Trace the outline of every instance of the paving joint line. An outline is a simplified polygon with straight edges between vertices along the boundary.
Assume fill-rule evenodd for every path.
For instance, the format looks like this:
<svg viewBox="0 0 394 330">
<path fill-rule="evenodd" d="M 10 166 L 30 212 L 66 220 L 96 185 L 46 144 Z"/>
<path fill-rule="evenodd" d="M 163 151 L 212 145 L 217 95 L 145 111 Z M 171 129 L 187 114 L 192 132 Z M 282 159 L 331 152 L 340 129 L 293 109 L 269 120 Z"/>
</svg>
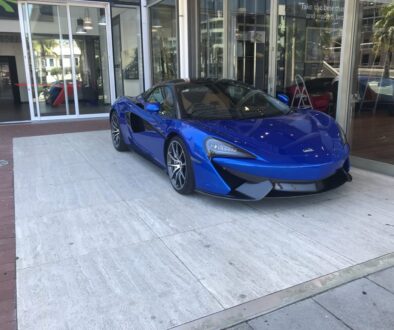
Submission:
<svg viewBox="0 0 394 330">
<path fill-rule="evenodd" d="M 314 299 L 316 296 L 312 297 L 310 299 L 319 306 L 336 319 L 342 324 L 346 326 L 348 328 L 352 330 L 354 329 L 346 323 L 346 322 L 341 319 L 336 315 L 328 309 L 323 305 L 318 302 L 318 301 Z M 344 285 L 346 285 L 345 283 Z"/>
<path fill-rule="evenodd" d="M 394 266 L 394 253 L 391 253 L 360 263 L 308 281 L 241 304 L 229 308 L 183 324 L 169 329 L 176 330 L 202 329 L 209 330 L 224 329 L 242 323 L 292 304 L 315 296 L 329 290 L 380 271 Z"/>
<path fill-rule="evenodd" d="M 368 277 L 369 275 L 365 277 L 366 279 L 367 280 L 371 282 L 381 288 L 393 295 L 394 295 L 394 292 L 389 289 L 385 287 L 373 280 Z M 372 275 L 371 273 L 370 275 Z"/>
</svg>

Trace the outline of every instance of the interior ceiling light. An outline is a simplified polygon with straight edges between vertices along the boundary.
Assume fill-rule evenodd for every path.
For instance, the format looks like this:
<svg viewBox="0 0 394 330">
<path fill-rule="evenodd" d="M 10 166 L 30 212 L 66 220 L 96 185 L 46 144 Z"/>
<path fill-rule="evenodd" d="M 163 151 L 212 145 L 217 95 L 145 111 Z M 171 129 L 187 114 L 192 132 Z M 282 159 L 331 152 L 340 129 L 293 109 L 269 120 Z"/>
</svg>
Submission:
<svg viewBox="0 0 394 330">
<path fill-rule="evenodd" d="M 87 32 L 84 28 L 84 20 L 82 18 L 78 18 L 80 19 L 77 19 L 77 23 L 76 34 L 86 34 Z"/>
<path fill-rule="evenodd" d="M 105 13 L 104 9 L 101 9 L 100 7 L 100 16 L 98 24 L 102 26 L 105 26 L 106 24 L 106 20 Z"/>
<path fill-rule="evenodd" d="M 157 19 L 157 18 L 153 20 L 152 24 L 152 28 L 154 29 L 158 29 L 162 28 L 161 21 L 160 23 L 160 19 Z"/>
<path fill-rule="evenodd" d="M 83 28 L 86 30 L 92 30 L 93 28 L 92 21 L 90 17 L 85 17 L 83 21 Z"/>
<path fill-rule="evenodd" d="M 87 9 L 85 12 L 85 17 L 83 21 L 83 28 L 86 30 L 92 30 L 93 28 L 92 20 L 90 16 L 89 17 L 89 13 Z"/>
</svg>

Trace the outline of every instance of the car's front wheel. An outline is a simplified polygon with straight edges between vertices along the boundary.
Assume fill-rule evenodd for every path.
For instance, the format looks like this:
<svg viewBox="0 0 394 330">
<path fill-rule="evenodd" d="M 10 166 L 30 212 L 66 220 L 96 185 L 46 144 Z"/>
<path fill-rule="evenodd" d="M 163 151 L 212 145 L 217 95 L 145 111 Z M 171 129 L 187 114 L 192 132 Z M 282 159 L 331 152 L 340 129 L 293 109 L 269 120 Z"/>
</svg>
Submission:
<svg viewBox="0 0 394 330">
<path fill-rule="evenodd" d="M 194 175 L 191 161 L 190 156 L 187 149 L 185 144 L 182 139 L 178 137 L 173 137 L 168 145 L 166 154 L 167 168 L 168 175 L 170 179 L 171 183 L 173 187 L 178 193 L 183 194 L 189 194 L 193 193 L 195 188 L 194 179 Z"/>
<path fill-rule="evenodd" d="M 117 114 L 115 110 L 111 115 L 110 121 L 111 127 L 111 135 L 114 148 L 119 151 L 127 151 L 128 149 L 127 145 L 126 144 L 123 139 L 120 129 L 119 119 Z"/>
</svg>

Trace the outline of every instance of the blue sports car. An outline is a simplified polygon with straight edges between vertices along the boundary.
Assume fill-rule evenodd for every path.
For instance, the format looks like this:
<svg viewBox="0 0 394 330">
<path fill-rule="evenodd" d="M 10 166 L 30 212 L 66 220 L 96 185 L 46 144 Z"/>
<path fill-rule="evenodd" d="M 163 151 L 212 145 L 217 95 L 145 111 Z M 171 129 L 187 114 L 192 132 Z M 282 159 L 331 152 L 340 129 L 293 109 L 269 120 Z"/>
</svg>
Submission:
<svg viewBox="0 0 394 330">
<path fill-rule="evenodd" d="M 324 113 L 311 110 L 293 110 L 283 103 L 255 88 L 236 81 L 228 80 L 176 80 L 157 85 L 137 97 L 121 97 L 113 104 L 110 114 L 110 121 L 113 145 L 119 152 L 133 148 L 151 159 L 167 171 L 171 183 L 175 190 L 182 194 L 189 194 L 196 191 L 221 197 L 245 200 L 259 200 L 266 196 L 280 196 L 315 193 L 334 188 L 350 180 L 349 167 L 349 147 L 344 133 L 336 121 Z"/>
</svg>

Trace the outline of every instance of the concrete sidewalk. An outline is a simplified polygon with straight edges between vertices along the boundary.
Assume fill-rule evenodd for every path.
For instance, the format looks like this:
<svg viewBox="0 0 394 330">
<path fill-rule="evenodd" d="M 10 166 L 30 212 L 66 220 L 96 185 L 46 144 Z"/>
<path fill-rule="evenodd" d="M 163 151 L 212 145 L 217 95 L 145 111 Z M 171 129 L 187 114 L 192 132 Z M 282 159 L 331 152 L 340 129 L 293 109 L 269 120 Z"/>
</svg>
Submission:
<svg viewBox="0 0 394 330">
<path fill-rule="evenodd" d="M 328 330 L 341 329 L 381 329 L 394 329 L 394 266 L 387 269 L 337 287 L 315 296 L 298 302 L 227 329 L 228 330 L 253 330 L 268 329 L 272 330 L 295 329 L 303 330 L 310 329 Z"/>
<path fill-rule="evenodd" d="M 166 173 L 135 152 L 120 153 L 113 149 L 109 131 L 90 132 L 17 138 L 13 140 L 13 160 L 16 252 L 17 318 L 19 329 L 168 329 L 173 328 L 215 330 L 226 328 L 307 298 L 356 279 L 347 277 L 355 273 L 358 279 L 394 265 L 394 244 L 394 200 L 394 178 L 352 168 L 353 182 L 325 193 L 300 198 L 266 199 L 257 203 L 244 203 L 212 198 L 203 195 L 181 196 L 171 188 Z M 361 263 L 363 272 L 355 272 Z"/>
</svg>

